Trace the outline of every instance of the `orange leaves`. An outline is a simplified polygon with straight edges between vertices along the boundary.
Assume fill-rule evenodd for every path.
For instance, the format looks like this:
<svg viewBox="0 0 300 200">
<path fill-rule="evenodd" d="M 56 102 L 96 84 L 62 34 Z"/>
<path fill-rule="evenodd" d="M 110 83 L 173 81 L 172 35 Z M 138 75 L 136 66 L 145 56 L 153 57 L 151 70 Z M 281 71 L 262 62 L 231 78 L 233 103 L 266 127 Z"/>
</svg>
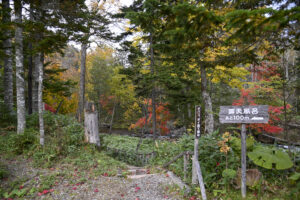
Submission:
<svg viewBox="0 0 300 200">
<path fill-rule="evenodd" d="M 156 108 L 156 113 L 157 129 L 158 127 L 162 135 L 168 134 L 170 131 L 167 127 L 167 122 L 170 120 L 171 116 L 171 115 L 167 107 L 167 103 L 159 103 Z M 136 123 L 131 125 L 130 128 L 141 128 L 146 125 L 145 124 L 147 119 L 147 125 L 148 124 L 149 126 L 152 122 L 152 103 L 151 99 L 145 99 L 144 102 L 145 105 L 147 105 L 148 114 L 148 118 L 143 117 L 139 119 Z"/>
<path fill-rule="evenodd" d="M 270 116 L 268 124 L 252 124 L 248 126 L 254 129 L 259 133 L 265 132 L 268 133 L 281 133 L 284 129 L 276 125 L 280 120 L 280 116 L 283 112 L 284 110 L 284 106 L 269 106 L 269 116 Z M 256 96 L 256 92 L 260 92 L 261 91 L 266 92 L 270 92 L 274 93 L 273 88 L 260 87 L 259 85 L 255 85 L 254 87 L 246 89 L 242 89 L 241 91 L 241 95 L 239 99 L 233 102 L 233 105 L 248 105 L 246 104 L 253 105 L 257 105 L 256 101 L 255 100 Z M 289 104 L 285 106 L 287 110 L 291 108 Z"/>
</svg>

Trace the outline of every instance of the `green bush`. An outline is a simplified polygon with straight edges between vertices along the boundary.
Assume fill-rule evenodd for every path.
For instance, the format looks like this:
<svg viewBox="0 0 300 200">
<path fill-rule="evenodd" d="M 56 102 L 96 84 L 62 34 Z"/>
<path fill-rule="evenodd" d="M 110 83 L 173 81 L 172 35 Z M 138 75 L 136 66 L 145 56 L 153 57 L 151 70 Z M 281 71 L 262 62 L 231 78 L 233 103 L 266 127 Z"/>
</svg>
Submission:
<svg viewBox="0 0 300 200">
<path fill-rule="evenodd" d="M 8 148 L 14 153 L 18 155 L 23 153 L 29 150 L 30 149 L 34 149 L 38 143 L 36 142 L 38 141 L 37 137 L 37 133 L 35 130 L 31 129 L 26 129 L 23 134 L 16 134 L 14 133 L 10 134 L 10 136 L 7 142 L 8 144 Z"/>
<path fill-rule="evenodd" d="M 7 105 L 5 105 L 3 100 L 1 98 L 0 100 L 0 119 L 1 127 L 4 127 L 14 125 L 14 127 L 17 123 L 17 118 L 15 110 L 13 113 L 11 113 L 9 111 Z"/>
<path fill-rule="evenodd" d="M 5 137 L 5 142 L 3 138 L 0 141 L 5 146 L 0 149 L 3 152 L 12 152 L 15 154 L 24 154 L 24 153 L 28 156 L 32 156 L 36 166 L 43 166 L 47 167 L 52 165 L 60 156 L 66 156 L 73 153 L 76 153 L 83 144 L 83 129 L 81 125 L 74 118 L 64 115 L 56 115 L 49 112 L 45 112 L 44 116 L 45 138 L 45 144 L 43 148 L 39 144 L 39 122 L 38 115 L 39 114 L 35 113 L 27 117 L 27 128 L 23 134 L 17 134 L 14 132 L 8 133 Z"/>
<path fill-rule="evenodd" d="M 0 180 L 4 178 L 8 177 L 9 173 L 5 166 L 1 164 L 0 165 Z"/>
</svg>

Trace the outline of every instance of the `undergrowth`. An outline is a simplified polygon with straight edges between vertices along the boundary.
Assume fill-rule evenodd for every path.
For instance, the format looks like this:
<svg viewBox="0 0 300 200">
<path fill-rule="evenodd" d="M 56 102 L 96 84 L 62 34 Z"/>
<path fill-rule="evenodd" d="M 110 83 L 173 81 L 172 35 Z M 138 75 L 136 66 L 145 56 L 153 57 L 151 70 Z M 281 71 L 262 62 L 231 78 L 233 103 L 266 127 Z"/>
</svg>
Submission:
<svg viewBox="0 0 300 200">
<path fill-rule="evenodd" d="M 40 146 L 39 141 L 39 129 L 38 114 L 34 114 L 30 115 L 27 119 L 27 128 L 23 134 L 16 134 L 16 132 L 11 131 L 9 132 L 2 128 L 2 136 L 0 139 L 0 153 L 5 153 L 10 152 L 16 155 L 22 155 L 33 158 L 34 165 L 38 167 L 50 167 L 57 161 L 61 158 L 71 154 L 78 153 L 78 152 L 83 144 L 83 129 L 81 125 L 74 119 L 68 116 L 64 115 L 55 115 L 49 112 L 45 112 L 44 116 L 45 130 L 45 143 L 44 147 Z"/>
<path fill-rule="evenodd" d="M 238 179 L 237 175 L 240 165 L 240 141 L 237 135 L 232 135 L 232 141 L 226 145 L 230 146 L 227 153 L 222 152 L 220 142 L 224 140 L 221 135 L 216 132 L 215 134 L 203 136 L 199 140 L 199 160 L 206 188 L 210 197 L 211 198 L 234 199 L 241 199 L 240 190 L 236 190 Z M 287 186 L 282 183 L 289 182 L 287 178 L 291 174 L 289 170 L 277 170 L 273 169 L 269 170 L 263 168 L 256 165 L 249 159 L 247 161 L 247 169 L 257 169 L 263 173 L 262 181 L 248 187 L 249 199 L 255 199 L 260 198 L 267 199 L 271 199 L 276 196 L 280 199 L 285 199 L 291 195 L 288 188 L 294 185 Z M 186 135 L 176 141 L 162 140 L 154 141 L 150 139 L 143 139 L 141 146 L 141 152 L 148 153 L 154 151 L 156 152 L 156 157 L 150 161 L 150 164 L 154 166 L 161 166 L 171 160 L 177 155 L 184 151 L 189 151 L 193 152 L 194 144 L 194 135 Z M 135 150 L 139 140 L 139 138 L 127 136 L 103 135 L 101 140 L 103 145 L 113 148 L 123 150 L 134 157 L 136 153 Z M 181 158 L 167 167 L 183 180 L 184 176 L 183 167 L 183 158 Z M 191 157 L 189 158 L 186 183 L 191 183 L 192 175 L 192 162 Z M 253 145 L 257 145 L 253 138 L 249 137 L 247 141 L 247 148 L 249 152 L 253 149 Z M 200 197 L 200 188 L 192 186 L 192 194 Z M 122 155 L 113 155 L 117 158 L 123 160 Z M 279 189 L 281 193 L 275 193 Z"/>
<path fill-rule="evenodd" d="M 130 164 L 138 164 L 134 158 L 137 153 L 136 148 L 140 141 L 140 138 L 127 136 L 105 135 L 101 135 L 101 144 L 103 149 L 109 148 L 114 149 L 118 149 L 126 152 L 126 156 L 109 152 L 100 152 L 92 145 L 83 144 L 83 127 L 71 117 L 64 115 L 56 115 L 46 112 L 44 117 L 45 121 L 45 147 L 39 145 L 38 115 L 34 114 L 28 117 L 27 122 L 27 128 L 23 134 L 16 134 L 13 124 L 0 129 L 0 155 L 4 157 L 19 155 L 32 158 L 34 166 L 39 167 L 46 167 L 50 168 L 59 165 L 69 165 L 79 170 L 83 171 L 80 175 L 83 180 L 86 175 L 84 171 L 92 171 L 94 176 L 102 175 L 109 176 L 113 176 L 117 174 L 118 170 L 126 168 L 126 164 L 122 162 L 118 161 L 106 155 L 110 155 L 115 158 Z M 206 188 L 211 198 L 220 198 L 227 199 L 228 193 L 232 194 L 230 199 L 238 199 L 239 195 L 233 195 L 238 192 L 234 187 L 235 185 L 237 172 L 240 165 L 240 152 L 238 144 L 238 138 L 236 135 L 234 142 L 225 144 L 231 146 L 226 153 L 222 152 L 219 142 L 225 139 L 217 132 L 211 135 L 204 136 L 199 139 L 199 160 Z M 150 160 L 150 165 L 155 166 L 161 166 L 183 151 L 193 151 L 194 145 L 194 135 L 186 135 L 178 140 L 161 140 L 143 139 L 137 152 L 145 155 L 156 151 L 156 157 Z M 256 168 L 263 173 L 263 180 L 257 185 L 249 187 L 249 194 L 261 195 L 269 199 L 268 195 L 281 190 L 280 194 L 272 195 L 284 198 L 289 195 L 297 198 L 298 192 L 291 193 L 286 191 L 290 188 L 282 183 L 289 183 L 288 177 L 292 174 L 290 170 L 267 170 L 257 166 L 251 160 L 247 159 L 247 168 Z M 15 190 L 19 185 L 12 186 L 6 196 L 12 197 L 17 196 L 21 196 L 50 188 L 54 181 L 55 177 L 47 177 L 41 180 L 45 184 L 40 184 L 40 187 L 35 190 L 28 190 L 27 193 Z M 174 162 L 167 168 L 183 179 L 184 175 L 183 168 L 183 157 Z M 190 156 L 187 168 L 187 177 L 186 182 L 191 184 L 192 174 L 192 162 Z M 4 165 L 0 167 L 0 179 L 9 176 L 9 173 Z M 192 186 L 193 195 L 200 196 L 200 188 Z M 249 139 L 247 142 L 250 151 L 252 146 L 256 144 Z M 299 167 L 295 166 L 294 170 L 299 173 Z M 67 177 L 69 172 L 65 172 Z M 298 183 L 298 179 L 294 182 Z"/>
</svg>

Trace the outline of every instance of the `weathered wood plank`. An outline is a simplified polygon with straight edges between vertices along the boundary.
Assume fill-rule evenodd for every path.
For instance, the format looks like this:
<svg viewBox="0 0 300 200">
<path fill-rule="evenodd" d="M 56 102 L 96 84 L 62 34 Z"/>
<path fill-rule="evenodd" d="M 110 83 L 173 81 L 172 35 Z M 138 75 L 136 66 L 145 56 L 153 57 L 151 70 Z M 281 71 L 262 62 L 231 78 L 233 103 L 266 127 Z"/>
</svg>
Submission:
<svg viewBox="0 0 300 200">
<path fill-rule="evenodd" d="M 163 167 L 164 168 L 168 167 L 168 166 L 184 155 L 187 154 L 192 154 L 192 152 L 187 151 L 183 151 L 185 152 L 182 152 L 176 156 L 170 161 L 164 164 Z"/>
</svg>

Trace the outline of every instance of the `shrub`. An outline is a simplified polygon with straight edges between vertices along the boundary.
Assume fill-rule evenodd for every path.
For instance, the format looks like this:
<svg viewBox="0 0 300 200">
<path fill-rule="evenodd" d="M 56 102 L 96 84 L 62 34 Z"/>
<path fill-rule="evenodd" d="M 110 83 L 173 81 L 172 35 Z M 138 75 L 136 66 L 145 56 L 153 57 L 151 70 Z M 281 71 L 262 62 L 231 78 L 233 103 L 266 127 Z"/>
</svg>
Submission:
<svg viewBox="0 0 300 200">
<path fill-rule="evenodd" d="M 37 144 L 37 133 L 35 130 L 31 129 L 26 129 L 23 134 L 14 134 L 16 133 L 10 134 L 8 141 L 8 146 L 9 150 L 16 154 L 21 154 L 30 149 L 34 149 Z"/>
<path fill-rule="evenodd" d="M 17 123 L 17 118 L 15 110 L 13 113 L 11 113 L 9 111 L 7 105 L 5 105 L 3 100 L 1 98 L 0 100 L 0 118 L 1 126 L 4 127 L 14 125 L 14 127 Z"/>
<path fill-rule="evenodd" d="M 39 144 L 39 121 L 37 112 L 27 117 L 27 128 L 23 134 L 17 134 L 13 132 L 7 135 L 7 143 L 4 151 L 8 152 L 10 151 L 16 154 L 21 154 L 25 153 L 29 156 L 33 156 L 34 164 L 37 166 L 51 166 L 55 160 L 59 158 L 59 156 L 65 156 L 78 151 L 80 146 L 83 144 L 83 129 L 81 125 L 74 118 L 64 115 L 56 115 L 52 113 L 46 111 L 44 115 L 45 137 L 45 146 L 42 148 Z M 1 144 L 5 142 L 1 140 Z"/>
<path fill-rule="evenodd" d="M 0 165 L 0 180 L 5 178 L 8 177 L 9 173 L 5 166 L 1 164 Z"/>
</svg>

